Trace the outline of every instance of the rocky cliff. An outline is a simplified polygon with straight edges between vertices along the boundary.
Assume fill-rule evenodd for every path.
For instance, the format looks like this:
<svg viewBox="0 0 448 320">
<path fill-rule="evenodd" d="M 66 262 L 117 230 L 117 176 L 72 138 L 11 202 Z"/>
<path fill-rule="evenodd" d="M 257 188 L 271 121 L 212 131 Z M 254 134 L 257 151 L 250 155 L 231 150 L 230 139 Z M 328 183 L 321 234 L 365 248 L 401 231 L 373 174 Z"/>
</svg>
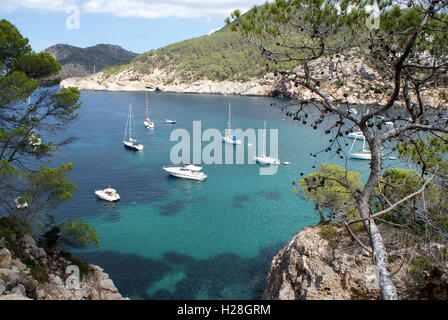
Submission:
<svg viewBox="0 0 448 320">
<path fill-rule="evenodd" d="M 273 260 L 267 278 L 267 286 L 263 298 L 270 300 L 351 300 L 380 299 L 376 278 L 375 271 L 370 254 L 365 251 L 341 229 L 335 230 L 332 235 L 321 226 L 308 228 L 296 235 L 278 254 Z M 410 259 L 405 250 L 391 251 L 389 259 L 394 281 L 401 299 L 448 299 L 448 278 L 426 274 L 423 281 L 418 283 L 409 274 Z M 389 244 L 393 242 L 393 235 L 388 232 L 383 232 L 385 242 Z M 363 240 L 368 241 L 365 236 Z"/>
<path fill-rule="evenodd" d="M 73 260 L 58 249 L 46 250 L 38 246 L 31 236 L 26 236 L 16 242 L 15 251 L 20 251 L 20 254 L 10 252 L 0 240 L 0 300 L 125 300 L 118 291 L 113 282 L 105 272 L 99 266 L 83 264 L 79 282 L 75 281 L 78 277 L 72 271 L 74 267 Z M 19 259 L 19 255 L 27 258 Z"/>
<path fill-rule="evenodd" d="M 207 79 L 188 81 L 182 79 L 176 71 L 167 71 L 163 69 L 156 69 L 149 73 L 140 73 L 130 66 L 118 72 L 110 74 L 101 72 L 90 76 L 67 79 L 61 82 L 61 88 L 76 87 L 82 90 L 115 91 L 156 91 L 180 93 L 192 93 L 238 95 L 269 96 L 281 95 L 302 100 L 321 99 L 309 90 L 295 85 L 291 78 L 287 78 L 269 73 L 260 78 L 247 81 L 214 81 Z M 392 85 L 385 82 L 381 75 L 364 61 L 358 51 L 354 50 L 343 55 L 337 55 L 329 57 L 323 57 L 310 63 L 310 72 L 321 77 L 319 89 L 327 94 L 334 103 L 345 102 L 352 104 L 386 104 L 388 95 L 386 93 L 392 90 Z M 427 91 L 422 96 L 423 103 L 436 106 L 441 102 L 438 98 L 439 92 Z M 299 67 L 292 70 L 299 75 L 303 75 L 304 71 Z"/>
</svg>

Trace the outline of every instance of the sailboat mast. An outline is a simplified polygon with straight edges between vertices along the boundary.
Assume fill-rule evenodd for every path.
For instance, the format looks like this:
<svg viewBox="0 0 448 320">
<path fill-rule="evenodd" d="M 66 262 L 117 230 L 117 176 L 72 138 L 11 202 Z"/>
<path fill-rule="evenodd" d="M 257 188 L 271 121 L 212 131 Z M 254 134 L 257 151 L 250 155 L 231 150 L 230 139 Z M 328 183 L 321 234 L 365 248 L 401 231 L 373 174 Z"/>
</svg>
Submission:
<svg viewBox="0 0 448 320">
<path fill-rule="evenodd" d="M 266 120 L 264 123 L 263 138 L 263 149 L 262 149 L 263 151 L 262 156 L 264 156 L 265 158 L 266 154 L 266 150 L 265 152 L 266 146 Z"/>
<path fill-rule="evenodd" d="M 145 92 L 146 103 L 145 106 L 145 118 L 148 119 L 148 99 L 147 92 Z"/>
<path fill-rule="evenodd" d="M 128 115 L 127 117 L 125 129 L 123 141 L 127 141 L 126 138 L 127 133 L 128 129 L 129 117 L 129 108 L 128 111 Z"/>
<path fill-rule="evenodd" d="M 231 129 L 232 128 L 231 121 L 231 104 L 229 101 L 229 110 L 228 125 L 228 129 Z"/>
<path fill-rule="evenodd" d="M 132 138 L 132 104 L 130 104 L 129 115 L 130 113 L 129 120 L 129 140 L 133 139 Z"/>
</svg>

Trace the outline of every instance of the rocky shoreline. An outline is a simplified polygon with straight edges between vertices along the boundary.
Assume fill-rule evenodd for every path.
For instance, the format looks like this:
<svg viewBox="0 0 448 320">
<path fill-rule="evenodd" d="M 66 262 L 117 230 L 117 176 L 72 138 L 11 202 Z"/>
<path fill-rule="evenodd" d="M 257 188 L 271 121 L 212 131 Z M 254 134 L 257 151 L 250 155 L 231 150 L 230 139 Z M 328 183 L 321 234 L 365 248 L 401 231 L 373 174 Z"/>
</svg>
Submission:
<svg viewBox="0 0 448 320">
<path fill-rule="evenodd" d="M 328 232 L 329 226 L 315 226 L 307 228 L 295 236 L 278 254 L 273 260 L 267 278 L 267 283 L 263 298 L 267 300 L 374 300 L 381 299 L 373 264 L 372 257 L 353 240 L 344 229 L 336 227 L 332 232 Z M 437 299 L 444 300 L 448 299 L 448 278 L 426 274 L 421 282 L 417 282 L 408 271 L 412 266 L 406 250 L 396 250 L 389 253 L 390 265 L 394 281 L 401 300 Z M 384 240 L 391 245 L 394 237 L 392 232 L 383 229 Z M 363 240 L 369 241 L 364 232 L 356 235 Z"/>
<path fill-rule="evenodd" d="M 265 74 L 262 78 L 245 81 L 214 81 L 205 79 L 193 81 L 187 81 L 178 77 L 176 71 L 168 72 L 164 70 L 156 69 L 150 74 L 143 74 L 135 71 L 131 66 L 115 74 L 101 72 L 84 77 L 64 79 L 60 84 L 61 88 L 75 87 L 81 90 L 96 91 L 152 91 L 172 93 L 186 93 L 254 96 L 281 96 L 308 101 L 321 99 L 309 90 L 295 85 L 291 78 L 286 78 L 270 73 Z M 319 90 L 328 93 L 328 98 L 335 103 L 346 103 L 352 105 L 358 104 L 369 105 L 382 105 L 387 102 L 388 92 L 392 90 L 392 85 L 384 82 L 381 75 L 366 63 L 354 52 L 350 52 L 343 56 L 323 57 L 311 63 L 308 69 L 315 74 L 319 74 L 320 79 Z M 424 104 L 430 104 L 436 107 L 440 106 L 442 102 L 439 98 L 439 93 L 448 89 L 441 88 L 436 92 L 425 92 L 421 97 Z M 294 73 L 303 76 L 304 72 L 301 68 L 295 68 Z M 337 72 L 331 71 L 330 65 L 338 65 Z M 404 101 L 398 101 L 396 105 L 403 105 Z M 416 97 L 411 97 L 414 101 Z"/>
<path fill-rule="evenodd" d="M 17 242 L 21 255 L 27 258 L 23 261 L 14 254 L 0 241 L 0 300 L 127 300 L 120 294 L 107 273 L 98 266 L 85 264 L 85 269 L 81 274 L 79 282 L 73 282 L 70 278 L 73 274 L 73 263 L 59 249 L 45 250 L 38 246 L 32 236 L 25 236 Z"/>
</svg>

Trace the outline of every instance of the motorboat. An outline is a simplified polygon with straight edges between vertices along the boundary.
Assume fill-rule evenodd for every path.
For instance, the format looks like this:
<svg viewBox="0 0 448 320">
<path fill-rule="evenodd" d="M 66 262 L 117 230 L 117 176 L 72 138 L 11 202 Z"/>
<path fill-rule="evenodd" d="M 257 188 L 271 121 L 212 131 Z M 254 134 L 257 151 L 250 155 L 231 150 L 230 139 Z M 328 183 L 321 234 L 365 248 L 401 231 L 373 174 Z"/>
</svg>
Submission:
<svg viewBox="0 0 448 320">
<path fill-rule="evenodd" d="M 264 165 L 278 165 L 281 163 L 280 160 L 272 157 L 262 156 L 258 157 L 255 157 L 255 159 L 259 164 Z"/>
<path fill-rule="evenodd" d="M 27 202 L 22 200 L 22 199 L 23 198 L 19 197 L 14 200 L 17 210 L 18 209 L 22 209 L 20 210 L 27 209 L 29 207 Z"/>
<path fill-rule="evenodd" d="M 128 118 L 126 124 L 125 132 L 124 134 L 123 143 L 127 149 L 130 149 L 136 151 L 141 151 L 145 148 L 144 147 L 140 142 L 133 138 L 132 137 L 132 106 L 131 104 L 129 105 Z"/>
<path fill-rule="evenodd" d="M 99 190 L 95 191 L 95 195 L 99 198 L 106 201 L 112 202 L 120 200 L 120 196 L 115 189 L 109 187 L 109 188 L 103 190 Z"/>
<path fill-rule="evenodd" d="M 165 123 L 168 124 L 176 124 L 176 120 L 167 119 L 166 121 L 165 119 Z"/>
<path fill-rule="evenodd" d="M 177 167 L 164 167 L 163 170 L 164 170 L 172 176 L 179 178 L 186 179 L 201 181 L 205 180 L 208 177 L 203 172 L 199 172 L 203 169 L 202 168 L 191 165 L 187 165 L 189 166 Z"/>
<path fill-rule="evenodd" d="M 289 162 L 283 162 L 283 165 L 290 165 L 293 163 Z"/>
</svg>

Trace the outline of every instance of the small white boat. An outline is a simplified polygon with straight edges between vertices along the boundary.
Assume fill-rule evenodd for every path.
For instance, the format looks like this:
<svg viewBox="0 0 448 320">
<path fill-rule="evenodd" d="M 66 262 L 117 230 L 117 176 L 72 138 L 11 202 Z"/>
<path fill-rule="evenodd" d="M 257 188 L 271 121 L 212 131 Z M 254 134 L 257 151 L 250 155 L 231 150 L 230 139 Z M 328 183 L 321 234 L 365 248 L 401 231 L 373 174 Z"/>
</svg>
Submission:
<svg viewBox="0 0 448 320">
<path fill-rule="evenodd" d="M 120 200 L 120 197 L 116 190 L 109 187 L 109 188 L 103 190 L 99 190 L 95 191 L 95 195 L 99 198 L 106 201 L 112 202 Z"/>
<path fill-rule="evenodd" d="M 128 114 L 128 118 L 126 124 L 125 132 L 123 142 L 124 146 L 129 149 L 136 151 L 141 151 L 145 148 L 144 147 L 141 143 L 136 140 L 132 138 L 132 106 L 130 103 Z"/>
<path fill-rule="evenodd" d="M 264 123 L 263 140 L 261 156 L 257 156 L 255 157 L 255 161 L 262 165 L 279 165 L 281 164 L 280 160 L 275 158 L 266 156 L 265 152 L 266 148 L 266 135 L 265 137 L 266 129 L 266 120 Z"/>
<path fill-rule="evenodd" d="M 146 98 L 145 113 L 144 126 L 149 129 L 154 129 L 155 127 L 155 126 L 154 122 L 150 119 L 148 109 L 148 101 L 147 92 L 146 94 Z"/>
<path fill-rule="evenodd" d="M 26 201 L 22 201 L 20 196 L 14 200 L 17 210 L 18 209 L 27 209 L 28 207 L 28 203 Z"/>
<path fill-rule="evenodd" d="M 352 108 L 347 111 L 351 114 L 356 114 L 354 115 L 358 114 L 358 111 L 356 109 Z"/>
<path fill-rule="evenodd" d="M 283 162 L 283 165 L 291 165 L 291 162 Z"/>
<path fill-rule="evenodd" d="M 168 119 L 164 121 L 166 122 L 164 123 L 169 124 L 176 124 L 176 120 L 172 120 Z"/>
<path fill-rule="evenodd" d="M 226 136 L 222 137 L 223 142 L 228 144 L 241 145 L 242 143 L 240 139 L 236 136 Z M 231 115 L 231 105 L 229 102 L 229 116 L 227 126 L 227 130 L 232 130 Z"/>
<path fill-rule="evenodd" d="M 198 171 L 198 168 L 203 169 L 199 167 L 194 166 L 192 167 L 188 166 L 184 166 L 182 167 L 166 167 L 162 168 L 172 176 L 184 179 L 188 179 L 202 181 L 206 179 L 208 177 L 202 172 Z"/>
<path fill-rule="evenodd" d="M 279 159 L 274 158 L 272 157 L 263 156 L 259 157 L 255 157 L 255 159 L 259 164 L 264 165 L 278 165 L 281 163 Z"/>
<path fill-rule="evenodd" d="M 29 144 L 34 147 L 38 147 L 41 146 L 42 142 L 42 141 L 41 137 L 38 136 L 33 133 L 31 133 L 28 140 Z"/>
<path fill-rule="evenodd" d="M 355 139 L 362 139 L 364 138 L 364 134 L 360 131 L 356 132 L 353 132 L 347 135 L 348 138 Z"/>
<path fill-rule="evenodd" d="M 357 138 L 356 137 L 350 149 L 349 154 L 350 158 L 358 159 L 363 160 L 371 160 L 372 158 L 372 156 L 371 151 L 366 149 L 366 140 L 364 136 L 363 137 L 363 145 L 362 152 L 352 152 L 352 151 L 357 140 Z"/>
</svg>

